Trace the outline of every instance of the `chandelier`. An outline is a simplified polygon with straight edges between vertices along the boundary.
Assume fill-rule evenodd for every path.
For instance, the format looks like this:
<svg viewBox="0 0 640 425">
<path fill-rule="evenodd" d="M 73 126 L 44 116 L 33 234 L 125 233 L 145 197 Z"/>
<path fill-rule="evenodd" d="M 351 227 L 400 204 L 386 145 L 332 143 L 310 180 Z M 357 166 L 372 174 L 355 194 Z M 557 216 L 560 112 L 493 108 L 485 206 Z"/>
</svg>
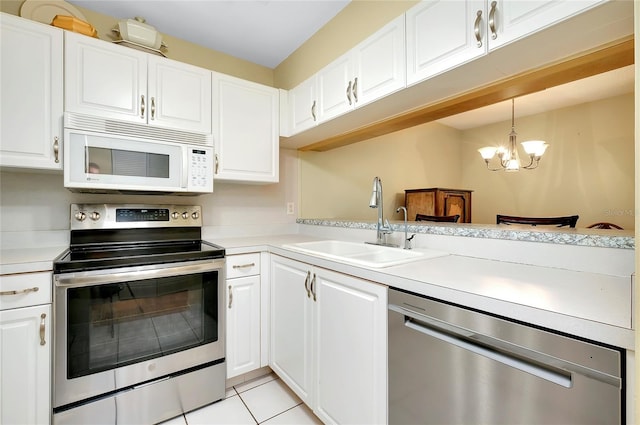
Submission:
<svg viewBox="0 0 640 425">
<path fill-rule="evenodd" d="M 520 142 L 529 159 L 529 163 L 525 165 L 521 164 L 516 143 L 516 135 L 514 121 L 514 99 L 512 99 L 512 110 L 511 131 L 509 134 L 509 141 L 507 147 L 502 146 L 496 147 L 485 147 L 477 149 L 487 165 L 487 169 L 491 171 L 517 171 L 521 168 L 526 169 L 534 169 L 538 167 L 540 159 L 545 152 L 548 146 L 546 142 L 539 140 L 535 140 Z M 497 155 L 500 167 L 496 168 L 491 168 L 490 161 Z"/>
</svg>

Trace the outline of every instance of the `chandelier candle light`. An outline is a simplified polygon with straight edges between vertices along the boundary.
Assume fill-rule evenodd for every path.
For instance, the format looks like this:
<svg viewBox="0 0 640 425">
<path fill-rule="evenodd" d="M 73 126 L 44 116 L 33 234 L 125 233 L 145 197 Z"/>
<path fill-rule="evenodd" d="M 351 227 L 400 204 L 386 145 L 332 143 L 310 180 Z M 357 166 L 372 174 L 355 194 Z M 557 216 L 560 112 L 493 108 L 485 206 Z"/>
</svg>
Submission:
<svg viewBox="0 0 640 425">
<path fill-rule="evenodd" d="M 530 160 L 527 165 L 521 165 L 516 144 L 516 135 L 514 121 L 514 99 L 512 99 L 512 127 L 509 136 L 509 142 L 506 148 L 502 146 L 498 147 L 485 147 L 478 149 L 487 166 L 487 169 L 491 171 L 498 171 L 502 170 L 509 171 L 517 171 L 521 168 L 526 169 L 534 169 L 538 167 L 540 159 L 545 152 L 548 146 L 546 142 L 539 140 L 526 141 L 521 143 Z M 497 154 L 500 166 L 499 168 L 490 168 L 490 160 Z"/>
</svg>

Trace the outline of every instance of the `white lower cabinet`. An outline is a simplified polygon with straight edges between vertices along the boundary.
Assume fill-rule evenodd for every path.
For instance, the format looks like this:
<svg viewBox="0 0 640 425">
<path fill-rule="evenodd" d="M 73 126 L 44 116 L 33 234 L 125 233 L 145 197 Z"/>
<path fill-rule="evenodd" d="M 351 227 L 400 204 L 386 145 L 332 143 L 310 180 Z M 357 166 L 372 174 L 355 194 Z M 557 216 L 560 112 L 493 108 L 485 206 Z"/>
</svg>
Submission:
<svg viewBox="0 0 640 425">
<path fill-rule="evenodd" d="M 225 292 L 226 296 L 226 351 L 227 379 L 258 369 L 261 365 L 261 293 L 260 270 L 260 253 L 233 255 L 227 257 L 227 275 Z"/>
<path fill-rule="evenodd" d="M 28 273 L 23 275 L 10 275 L 0 276 L 0 425 L 33 424 L 49 424 L 51 415 L 51 326 L 52 322 L 51 291 L 51 273 Z"/>
<path fill-rule="evenodd" d="M 347 424 L 352 423 L 382 424 L 387 422 L 387 290 L 385 286 L 300 262 L 273 255 L 271 263 L 271 323 L 270 366 L 281 378 L 314 412 L 325 423 Z"/>
</svg>

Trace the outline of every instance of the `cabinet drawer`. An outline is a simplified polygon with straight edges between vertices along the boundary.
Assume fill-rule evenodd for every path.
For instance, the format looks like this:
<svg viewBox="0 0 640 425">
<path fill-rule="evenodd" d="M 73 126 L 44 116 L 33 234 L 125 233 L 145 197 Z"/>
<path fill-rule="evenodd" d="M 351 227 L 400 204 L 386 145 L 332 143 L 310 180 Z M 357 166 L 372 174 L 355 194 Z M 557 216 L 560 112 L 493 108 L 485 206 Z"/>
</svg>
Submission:
<svg viewBox="0 0 640 425">
<path fill-rule="evenodd" d="M 52 274 L 49 272 L 39 272 L 37 273 L 29 273 L 6 275 L 0 276 L 0 310 L 5 310 L 43 304 L 47 304 L 52 302 Z"/>
<path fill-rule="evenodd" d="M 244 254 L 228 256 L 226 258 L 226 278 L 234 278 L 260 274 L 260 253 L 252 253 L 250 254 Z"/>
</svg>

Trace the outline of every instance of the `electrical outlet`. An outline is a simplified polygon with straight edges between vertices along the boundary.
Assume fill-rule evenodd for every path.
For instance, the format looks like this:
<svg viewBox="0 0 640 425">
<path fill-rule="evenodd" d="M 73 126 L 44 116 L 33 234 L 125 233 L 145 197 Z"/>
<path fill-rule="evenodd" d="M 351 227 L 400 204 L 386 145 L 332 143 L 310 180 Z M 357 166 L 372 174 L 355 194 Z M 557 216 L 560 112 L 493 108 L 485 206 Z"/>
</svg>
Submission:
<svg viewBox="0 0 640 425">
<path fill-rule="evenodd" d="M 287 205 L 287 215 L 291 215 L 294 214 L 294 203 L 292 202 L 288 202 Z"/>
</svg>

